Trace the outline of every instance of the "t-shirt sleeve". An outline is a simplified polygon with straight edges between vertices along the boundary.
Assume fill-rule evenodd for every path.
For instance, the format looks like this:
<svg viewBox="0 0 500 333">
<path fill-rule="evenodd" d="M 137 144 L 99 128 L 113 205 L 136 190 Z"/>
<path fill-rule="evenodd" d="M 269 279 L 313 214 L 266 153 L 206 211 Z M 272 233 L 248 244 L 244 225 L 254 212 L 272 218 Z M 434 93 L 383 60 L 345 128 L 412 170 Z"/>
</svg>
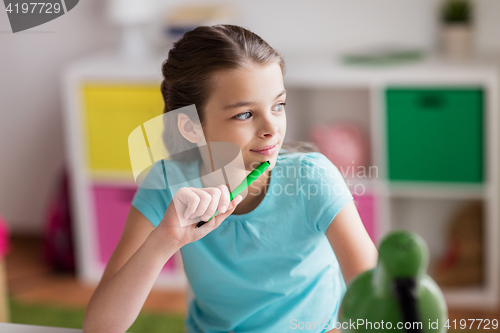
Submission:
<svg viewBox="0 0 500 333">
<path fill-rule="evenodd" d="M 320 153 L 315 152 L 303 154 L 301 162 L 301 169 L 299 174 L 303 191 L 303 199 L 308 221 L 313 229 L 325 233 L 333 219 L 344 206 L 353 199 L 353 197 L 342 175 L 337 168 L 327 157 Z"/>
<path fill-rule="evenodd" d="M 143 182 L 136 192 L 131 205 L 136 208 L 140 212 L 156 227 L 158 226 L 161 221 L 172 198 L 168 185 L 162 164 L 158 161 L 151 169 Z"/>
</svg>

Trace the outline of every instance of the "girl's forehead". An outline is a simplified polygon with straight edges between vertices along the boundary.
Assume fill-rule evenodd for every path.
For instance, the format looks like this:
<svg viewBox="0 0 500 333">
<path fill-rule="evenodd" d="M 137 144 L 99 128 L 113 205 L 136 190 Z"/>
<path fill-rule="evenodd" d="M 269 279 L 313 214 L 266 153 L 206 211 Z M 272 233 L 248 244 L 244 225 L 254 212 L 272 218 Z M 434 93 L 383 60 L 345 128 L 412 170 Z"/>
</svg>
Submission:
<svg viewBox="0 0 500 333">
<path fill-rule="evenodd" d="M 211 95 L 224 100 L 230 99 L 230 100 L 248 97 L 264 97 L 267 95 L 274 96 L 284 90 L 282 69 L 276 61 L 265 65 L 255 64 L 250 64 L 246 66 L 235 69 L 224 70 L 214 73 L 212 91 Z"/>
</svg>

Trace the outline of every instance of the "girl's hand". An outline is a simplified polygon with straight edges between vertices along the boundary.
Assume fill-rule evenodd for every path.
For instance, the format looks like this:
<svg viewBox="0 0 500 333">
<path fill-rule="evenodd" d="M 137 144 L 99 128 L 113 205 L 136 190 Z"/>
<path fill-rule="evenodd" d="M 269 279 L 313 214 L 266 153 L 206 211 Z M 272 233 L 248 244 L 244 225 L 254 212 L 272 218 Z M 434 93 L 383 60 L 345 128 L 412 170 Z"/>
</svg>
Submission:
<svg viewBox="0 0 500 333">
<path fill-rule="evenodd" d="M 233 212 L 236 207 L 242 200 L 242 196 L 239 195 L 231 201 L 229 191 L 227 185 L 221 185 L 217 187 L 199 188 L 187 187 L 180 188 L 176 193 L 172 201 L 168 207 L 162 220 L 156 230 L 168 238 L 176 240 L 181 247 L 186 244 L 193 242 L 203 237 L 216 228 Z M 212 218 L 209 222 L 198 228 L 196 226 L 199 221 L 207 221 L 217 210 L 219 210 L 219 214 Z"/>
</svg>

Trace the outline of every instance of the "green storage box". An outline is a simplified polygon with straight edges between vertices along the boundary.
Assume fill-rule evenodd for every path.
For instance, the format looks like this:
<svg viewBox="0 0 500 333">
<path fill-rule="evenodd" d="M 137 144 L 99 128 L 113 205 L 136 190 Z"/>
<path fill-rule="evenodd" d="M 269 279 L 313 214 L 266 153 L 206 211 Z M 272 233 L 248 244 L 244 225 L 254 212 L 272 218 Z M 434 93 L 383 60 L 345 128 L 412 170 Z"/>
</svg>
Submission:
<svg viewBox="0 0 500 333">
<path fill-rule="evenodd" d="M 405 181 L 467 182 L 481 182 L 483 178 L 483 90 L 479 88 L 455 88 L 451 89 L 435 88 L 414 88 L 400 89 L 390 88 L 386 90 L 388 149 L 388 175 L 390 180 Z"/>
</svg>

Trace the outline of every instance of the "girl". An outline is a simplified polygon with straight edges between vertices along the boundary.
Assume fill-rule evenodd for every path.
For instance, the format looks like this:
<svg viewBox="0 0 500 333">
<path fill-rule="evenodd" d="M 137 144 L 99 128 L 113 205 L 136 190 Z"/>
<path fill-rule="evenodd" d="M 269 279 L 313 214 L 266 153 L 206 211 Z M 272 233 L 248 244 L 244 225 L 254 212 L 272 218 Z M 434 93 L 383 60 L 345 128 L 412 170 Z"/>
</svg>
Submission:
<svg viewBox="0 0 500 333">
<path fill-rule="evenodd" d="M 186 275 L 194 294 L 185 324 L 188 332 L 288 332 L 303 328 L 308 332 L 327 332 L 334 328 L 345 286 L 354 276 L 376 265 L 377 252 L 362 224 L 349 191 L 338 170 L 324 155 L 316 152 L 297 152 L 283 146 L 286 131 L 285 90 L 283 83 L 284 59 L 260 37 L 241 27 L 229 25 L 199 27 L 187 33 L 174 45 L 162 67 L 164 78 L 161 86 L 166 112 L 194 104 L 198 113 L 200 124 L 180 112 L 177 123 L 167 124 L 167 131 L 176 134 L 176 139 L 166 142 L 169 151 L 176 149 L 197 153 L 190 147 L 200 147 L 211 142 L 231 142 L 239 147 L 247 172 L 266 160 L 271 165 L 248 189 L 248 195 L 243 199 L 241 195 L 230 201 L 228 186 L 208 187 L 183 187 L 172 196 L 169 190 L 139 189 L 136 194 L 122 236 L 88 305 L 83 325 L 84 332 L 125 332 L 135 321 L 162 267 L 177 250 L 181 250 Z M 189 156 L 168 167 L 189 172 L 198 178 L 211 172 L 205 163 L 197 164 Z M 180 226 L 180 216 L 206 221 L 218 209 L 220 213 L 199 229 L 195 224 Z"/>
</svg>

